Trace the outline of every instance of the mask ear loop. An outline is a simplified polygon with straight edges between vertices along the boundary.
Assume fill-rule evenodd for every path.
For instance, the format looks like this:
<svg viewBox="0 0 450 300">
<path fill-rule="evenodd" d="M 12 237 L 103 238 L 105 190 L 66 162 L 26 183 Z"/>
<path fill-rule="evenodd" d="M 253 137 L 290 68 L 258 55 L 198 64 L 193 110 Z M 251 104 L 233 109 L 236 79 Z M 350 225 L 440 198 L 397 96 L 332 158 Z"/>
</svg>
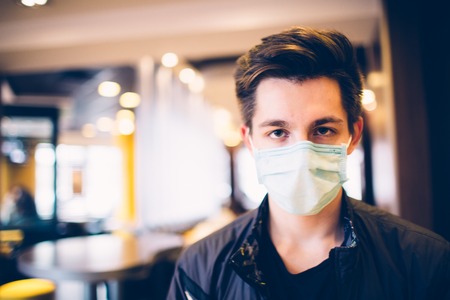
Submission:
<svg viewBox="0 0 450 300">
<path fill-rule="evenodd" d="M 353 136 L 351 134 L 348 141 L 346 144 L 343 143 L 342 145 L 345 145 L 345 150 L 346 155 L 348 155 L 348 149 L 351 144 L 352 140 L 353 140 Z"/>
<path fill-rule="evenodd" d="M 349 147 L 352 141 L 353 137 L 354 136 L 350 135 L 349 139 L 346 145 L 347 149 Z"/>
</svg>

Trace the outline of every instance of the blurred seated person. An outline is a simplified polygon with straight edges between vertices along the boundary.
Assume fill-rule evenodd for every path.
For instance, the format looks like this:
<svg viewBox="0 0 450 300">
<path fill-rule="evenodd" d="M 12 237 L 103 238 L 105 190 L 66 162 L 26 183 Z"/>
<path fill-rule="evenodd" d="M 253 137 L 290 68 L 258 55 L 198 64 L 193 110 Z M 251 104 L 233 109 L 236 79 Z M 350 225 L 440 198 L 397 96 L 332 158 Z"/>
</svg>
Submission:
<svg viewBox="0 0 450 300">
<path fill-rule="evenodd" d="M 32 225 L 41 220 L 40 219 L 37 213 L 34 197 L 31 194 L 26 188 L 17 184 L 12 186 L 5 196 L 2 205 L 1 213 L 2 213 L 1 217 L 2 225 L 11 226 L 25 226 Z"/>
</svg>

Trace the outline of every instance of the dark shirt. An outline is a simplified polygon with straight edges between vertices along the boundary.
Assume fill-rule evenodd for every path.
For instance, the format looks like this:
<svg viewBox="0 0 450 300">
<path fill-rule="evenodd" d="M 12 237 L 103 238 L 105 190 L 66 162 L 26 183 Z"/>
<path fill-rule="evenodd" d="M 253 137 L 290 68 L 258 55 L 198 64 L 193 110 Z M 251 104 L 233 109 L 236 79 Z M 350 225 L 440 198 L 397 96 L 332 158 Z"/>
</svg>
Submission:
<svg viewBox="0 0 450 300">
<path fill-rule="evenodd" d="M 330 257 L 318 265 L 301 273 L 295 274 L 290 273 L 286 268 L 282 260 L 267 233 L 262 237 L 261 258 L 261 266 L 262 270 L 267 277 L 267 287 L 270 294 L 274 299 L 336 299 L 336 295 L 335 272 L 333 254 L 334 250 L 330 250 Z"/>
</svg>

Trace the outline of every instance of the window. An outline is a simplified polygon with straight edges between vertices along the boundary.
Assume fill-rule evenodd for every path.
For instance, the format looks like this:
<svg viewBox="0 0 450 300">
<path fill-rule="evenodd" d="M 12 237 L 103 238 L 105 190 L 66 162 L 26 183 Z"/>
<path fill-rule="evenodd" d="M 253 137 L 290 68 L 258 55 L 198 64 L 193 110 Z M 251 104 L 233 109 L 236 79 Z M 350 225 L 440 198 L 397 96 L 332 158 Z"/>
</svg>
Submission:
<svg viewBox="0 0 450 300">
<path fill-rule="evenodd" d="M 66 145 L 62 144 L 57 146 L 57 184 L 58 216 L 60 220 L 69 221 L 92 219 L 101 219 L 113 217 L 116 209 L 123 196 L 123 188 L 122 155 L 119 148 L 111 146 L 100 146 L 96 145 L 86 146 Z"/>
</svg>

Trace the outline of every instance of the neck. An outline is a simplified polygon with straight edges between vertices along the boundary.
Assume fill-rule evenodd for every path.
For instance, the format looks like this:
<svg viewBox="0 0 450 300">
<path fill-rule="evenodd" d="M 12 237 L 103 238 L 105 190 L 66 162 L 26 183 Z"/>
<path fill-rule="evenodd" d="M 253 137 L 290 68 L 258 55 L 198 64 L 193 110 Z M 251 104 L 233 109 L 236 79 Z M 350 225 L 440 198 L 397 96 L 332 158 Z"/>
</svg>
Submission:
<svg viewBox="0 0 450 300">
<path fill-rule="evenodd" d="M 290 273 L 295 274 L 302 272 L 317 265 L 329 257 L 329 250 L 342 244 L 344 237 L 342 225 L 340 221 L 340 217 L 342 198 L 342 188 L 336 198 L 321 211 L 318 214 L 309 216 L 301 216 L 288 213 L 281 208 L 273 201 L 269 200 L 269 233 L 272 241 L 285 266 Z"/>
<path fill-rule="evenodd" d="M 275 244 L 277 241 L 287 241 L 305 243 L 309 241 L 323 241 L 330 244 L 332 243 L 338 245 L 343 241 L 343 232 L 340 218 L 342 198 L 342 188 L 337 196 L 321 211 L 317 214 L 313 215 L 304 216 L 292 214 L 285 211 L 269 198 L 269 232 Z"/>
</svg>

